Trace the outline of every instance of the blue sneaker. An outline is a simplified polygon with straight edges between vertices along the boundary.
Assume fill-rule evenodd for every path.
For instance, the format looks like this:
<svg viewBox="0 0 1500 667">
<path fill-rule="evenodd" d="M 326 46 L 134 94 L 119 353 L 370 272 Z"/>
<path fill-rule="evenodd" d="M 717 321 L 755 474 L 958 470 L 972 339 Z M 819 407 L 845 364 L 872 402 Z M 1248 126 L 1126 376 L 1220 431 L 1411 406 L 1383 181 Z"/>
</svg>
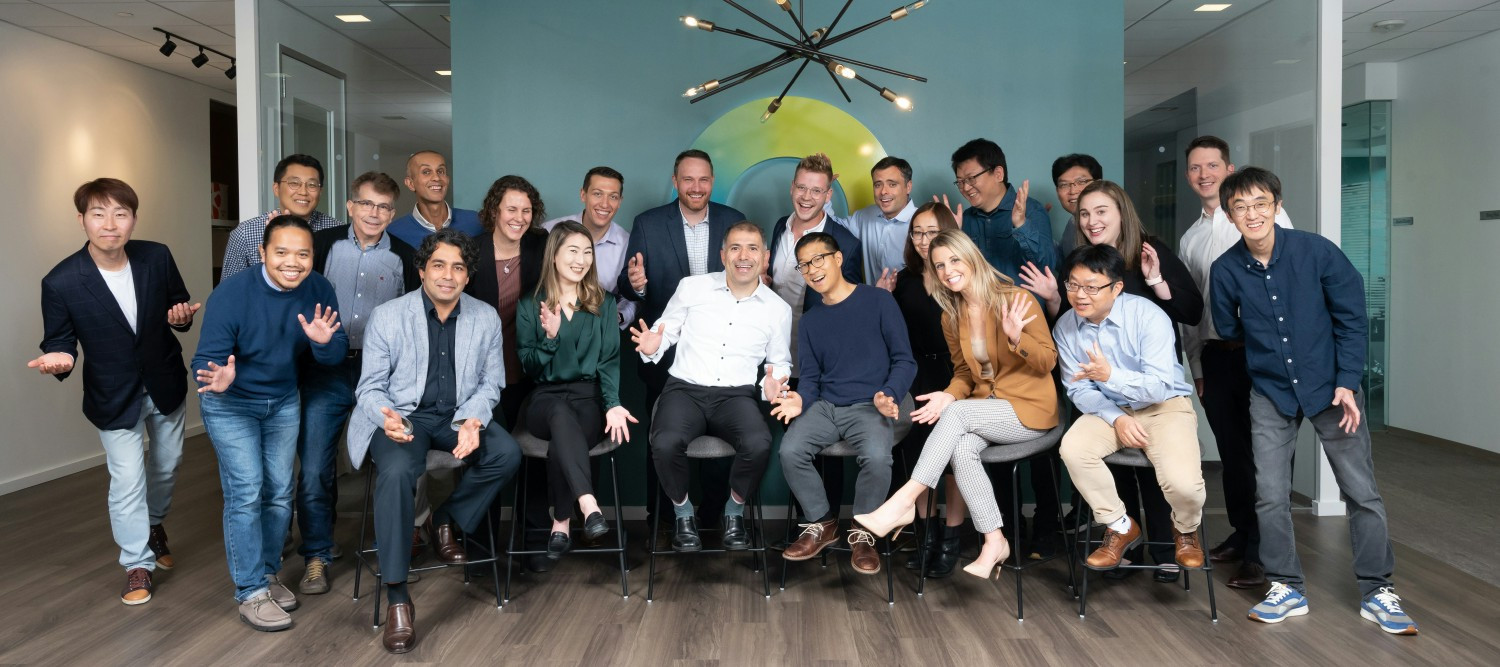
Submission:
<svg viewBox="0 0 1500 667">
<path fill-rule="evenodd" d="M 1306 615 L 1308 611 L 1308 604 L 1304 594 L 1280 582 L 1273 582 L 1264 600 L 1253 607 L 1247 616 L 1252 620 L 1267 623 L 1278 623 L 1289 617 Z"/>
<path fill-rule="evenodd" d="M 1363 600 L 1360 611 L 1361 617 L 1376 623 L 1387 633 L 1405 635 L 1418 635 L 1418 627 L 1402 610 L 1399 597 L 1391 587 L 1382 587 Z"/>
</svg>

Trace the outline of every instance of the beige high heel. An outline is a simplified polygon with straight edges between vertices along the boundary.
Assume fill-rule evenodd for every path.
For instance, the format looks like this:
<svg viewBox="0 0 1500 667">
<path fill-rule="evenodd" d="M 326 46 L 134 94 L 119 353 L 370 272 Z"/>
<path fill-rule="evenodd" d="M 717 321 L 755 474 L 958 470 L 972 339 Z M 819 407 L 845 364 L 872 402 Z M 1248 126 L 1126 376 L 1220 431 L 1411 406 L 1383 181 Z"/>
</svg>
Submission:
<svg viewBox="0 0 1500 667">
<path fill-rule="evenodd" d="M 856 515 L 852 518 L 877 538 L 883 538 L 894 529 L 891 539 L 895 540 L 906 527 L 915 521 L 915 503 L 907 506 L 904 512 L 893 521 L 883 522 L 875 518 L 875 513 Z"/>
<path fill-rule="evenodd" d="M 1010 557 L 1011 551 L 1008 541 L 1003 541 L 1004 545 L 999 556 L 993 563 L 981 566 L 978 560 L 974 561 L 963 567 L 964 572 L 983 579 L 998 579 L 1002 571 L 1002 565 L 1006 559 Z"/>
</svg>

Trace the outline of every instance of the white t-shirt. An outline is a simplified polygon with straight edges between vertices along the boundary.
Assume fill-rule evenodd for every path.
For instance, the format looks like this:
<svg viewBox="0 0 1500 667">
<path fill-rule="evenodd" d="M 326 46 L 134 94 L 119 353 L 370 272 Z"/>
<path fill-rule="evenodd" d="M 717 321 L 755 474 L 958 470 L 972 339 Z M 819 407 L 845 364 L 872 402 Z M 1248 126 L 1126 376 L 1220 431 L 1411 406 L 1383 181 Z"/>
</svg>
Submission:
<svg viewBox="0 0 1500 667">
<path fill-rule="evenodd" d="M 121 309 L 132 331 L 137 333 L 137 304 L 131 268 L 127 260 L 125 267 L 118 271 L 109 271 L 99 268 L 102 277 Z"/>
</svg>

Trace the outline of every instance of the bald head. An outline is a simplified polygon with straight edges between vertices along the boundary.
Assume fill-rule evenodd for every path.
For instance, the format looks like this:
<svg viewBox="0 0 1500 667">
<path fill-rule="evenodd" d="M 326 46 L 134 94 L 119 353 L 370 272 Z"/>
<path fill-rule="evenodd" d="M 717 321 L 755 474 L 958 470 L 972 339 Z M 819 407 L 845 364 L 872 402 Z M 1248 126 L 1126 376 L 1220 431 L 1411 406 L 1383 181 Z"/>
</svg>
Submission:
<svg viewBox="0 0 1500 667">
<path fill-rule="evenodd" d="M 444 156 L 436 151 L 424 150 L 412 154 L 407 161 L 404 183 L 406 187 L 415 193 L 419 200 L 431 204 L 437 204 L 446 200 L 451 181 Z"/>
</svg>

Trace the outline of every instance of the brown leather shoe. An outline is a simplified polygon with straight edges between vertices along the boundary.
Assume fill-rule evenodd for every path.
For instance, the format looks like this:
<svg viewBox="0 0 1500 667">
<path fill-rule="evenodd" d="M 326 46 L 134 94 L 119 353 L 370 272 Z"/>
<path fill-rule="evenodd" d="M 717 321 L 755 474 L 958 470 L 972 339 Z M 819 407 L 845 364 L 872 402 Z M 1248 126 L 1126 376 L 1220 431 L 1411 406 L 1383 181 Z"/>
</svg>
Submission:
<svg viewBox="0 0 1500 667">
<path fill-rule="evenodd" d="M 789 561 L 804 561 L 815 557 L 825 548 L 836 541 L 838 537 L 837 519 L 828 521 L 801 524 L 804 529 L 796 541 L 787 546 L 782 556 Z"/>
<path fill-rule="evenodd" d="M 1251 562 L 1243 562 L 1238 571 L 1227 583 L 1228 587 L 1239 589 L 1258 589 L 1264 586 L 1267 582 L 1263 565 Z"/>
<path fill-rule="evenodd" d="M 874 547 L 875 539 L 871 533 L 858 528 L 852 528 L 849 532 L 848 541 L 851 546 L 851 564 L 856 571 L 862 574 L 873 575 L 881 571 L 881 557 Z"/>
<path fill-rule="evenodd" d="M 467 558 L 463 548 L 457 541 L 453 525 L 445 523 L 436 526 L 432 529 L 433 541 L 439 560 L 446 564 L 453 565 L 461 565 L 467 563 Z"/>
<path fill-rule="evenodd" d="M 1175 562 L 1183 568 L 1192 569 L 1202 568 L 1204 564 L 1204 553 L 1198 539 L 1198 534 L 1196 530 L 1190 533 L 1177 532 L 1174 528 Z"/>
<path fill-rule="evenodd" d="M 127 605 L 139 605 L 150 601 L 153 591 L 152 572 L 145 568 L 134 568 L 127 571 L 127 582 L 121 593 L 121 601 Z"/>
<path fill-rule="evenodd" d="M 1137 546 L 1142 540 L 1141 531 L 1139 522 L 1132 520 L 1129 530 L 1123 534 L 1106 529 L 1101 546 L 1087 557 L 1085 564 L 1088 568 L 1096 570 L 1109 570 L 1118 567 L 1125 551 Z"/>
<path fill-rule="evenodd" d="M 414 625 L 414 609 L 412 604 L 408 602 L 388 605 L 387 615 L 382 634 L 382 644 L 389 653 L 399 654 L 409 652 L 415 645 L 417 637 Z"/>
</svg>

